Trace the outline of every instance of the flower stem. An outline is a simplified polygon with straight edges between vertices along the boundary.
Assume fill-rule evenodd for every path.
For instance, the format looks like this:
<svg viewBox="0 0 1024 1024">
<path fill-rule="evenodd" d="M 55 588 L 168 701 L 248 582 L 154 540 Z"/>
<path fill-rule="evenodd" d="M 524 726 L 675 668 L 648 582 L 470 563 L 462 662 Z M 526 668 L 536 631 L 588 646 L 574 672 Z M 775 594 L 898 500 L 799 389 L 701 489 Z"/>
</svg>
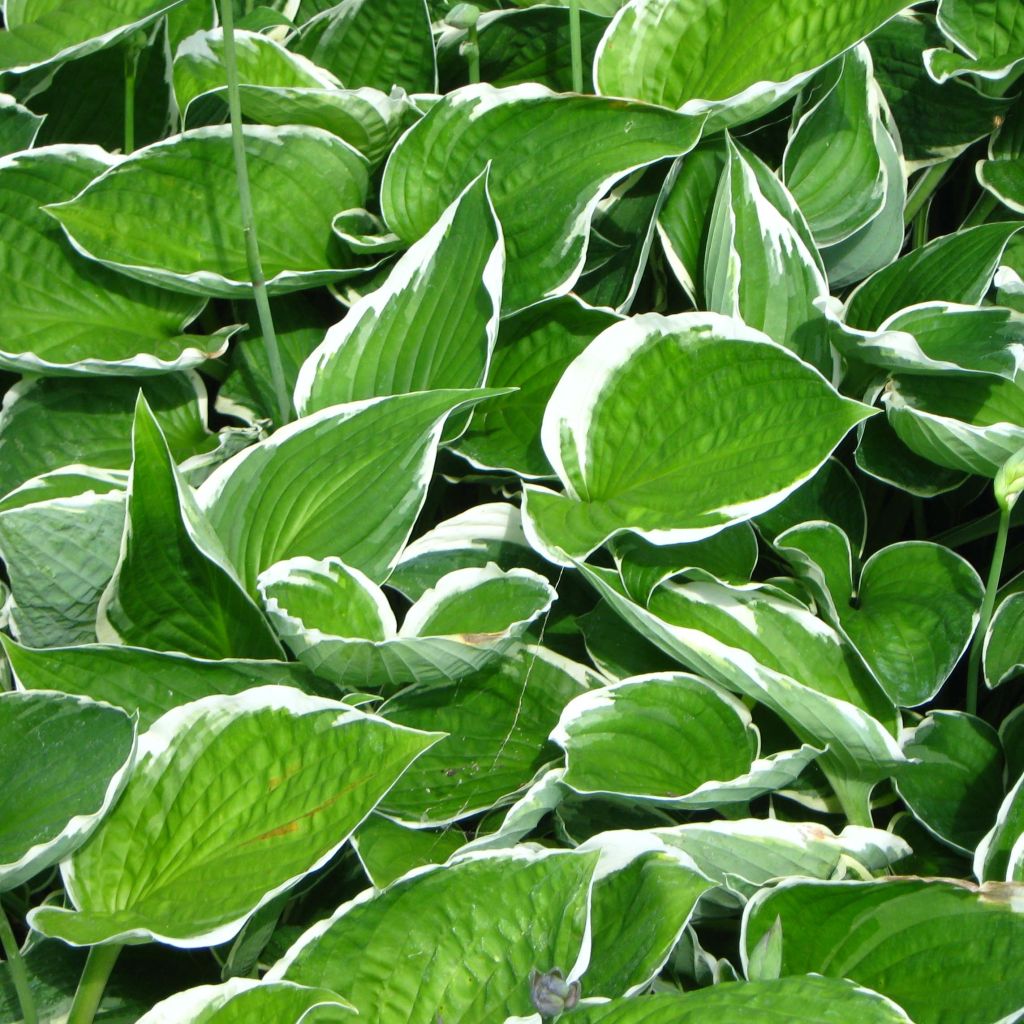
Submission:
<svg viewBox="0 0 1024 1024">
<path fill-rule="evenodd" d="M 571 49 L 573 91 L 577 93 L 583 93 L 583 83 L 580 0 L 569 0 L 570 45 Z"/>
<path fill-rule="evenodd" d="M 123 946 L 119 944 L 91 946 L 67 1020 L 67 1024 L 92 1024 L 108 980 Z"/>
<path fill-rule="evenodd" d="M 969 714 L 977 715 L 979 683 L 981 671 L 983 650 L 985 638 L 991 620 L 1006 550 L 1011 517 L 1009 509 L 1000 511 L 999 520 L 989 573 L 981 608 L 978 625 L 972 644 L 968 663 L 966 709 Z"/>
<path fill-rule="evenodd" d="M 973 227 L 984 223 L 992 212 L 999 206 L 999 201 L 991 192 L 985 191 L 963 222 L 962 228 Z"/>
<path fill-rule="evenodd" d="M 904 212 L 904 221 L 908 226 L 914 219 L 941 183 L 954 161 L 949 159 L 928 168 L 922 173 L 908 197 Z"/>
<path fill-rule="evenodd" d="M 137 74 L 140 51 L 130 42 L 125 53 L 125 84 L 124 107 L 124 152 L 127 156 L 135 150 L 135 99 Z"/>
<path fill-rule="evenodd" d="M 0 902 L 0 941 L 21 1009 L 24 1024 L 37 1024 L 38 1019 L 34 996 L 29 985 L 28 974 L 12 929 Z"/>
<path fill-rule="evenodd" d="M 244 136 L 242 129 L 239 86 L 234 37 L 233 10 L 232 0 L 221 0 L 224 58 L 227 79 L 229 108 L 238 192 L 249 272 L 272 380 L 277 401 L 280 423 L 285 424 L 291 420 L 291 403 L 286 384 L 260 256 L 246 160 Z"/>
</svg>

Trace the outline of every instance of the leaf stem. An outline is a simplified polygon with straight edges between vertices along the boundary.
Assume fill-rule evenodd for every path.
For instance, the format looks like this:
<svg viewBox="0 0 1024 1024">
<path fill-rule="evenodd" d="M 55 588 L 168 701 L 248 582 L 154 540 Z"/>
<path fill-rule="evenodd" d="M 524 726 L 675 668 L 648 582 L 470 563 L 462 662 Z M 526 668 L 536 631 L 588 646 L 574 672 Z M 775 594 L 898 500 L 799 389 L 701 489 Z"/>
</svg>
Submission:
<svg viewBox="0 0 1024 1024">
<path fill-rule="evenodd" d="M 481 77 L 479 41 L 477 28 L 475 24 L 467 27 L 467 40 L 463 47 L 463 51 L 466 57 L 468 65 L 468 76 L 470 84 L 479 84 Z"/>
<path fill-rule="evenodd" d="M 849 779 L 823 766 L 823 771 L 835 794 L 842 810 L 849 824 L 867 827 L 874 827 L 871 812 L 871 792 L 873 788 L 871 784 Z"/>
<path fill-rule="evenodd" d="M 970 651 L 967 673 L 967 686 L 966 709 L 969 714 L 977 715 L 978 696 L 984 641 L 991 620 L 1006 550 L 1011 516 L 1009 510 L 1002 510 L 1000 515 L 988 578 L 983 599 L 977 627 Z"/>
<path fill-rule="evenodd" d="M 140 51 L 133 44 L 129 42 L 125 55 L 125 76 L 124 115 L 124 152 L 127 156 L 135 150 L 135 101 L 137 73 Z"/>
<path fill-rule="evenodd" d="M 92 1024 L 114 965 L 123 947 L 121 944 L 91 946 L 67 1020 L 67 1024 Z"/>
<path fill-rule="evenodd" d="M 24 1024 L 37 1024 L 38 1018 L 34 996 L 30 987 L 28 974 L 12 929 L 1 902 L 0 905 L 0 941 L 21 1009 Z"/>
<path fill-rule="evenodd" d="M 238 192 L 249 272 L 279 412 L 280 424 L 287 424 L 291 418 L 291 403 L 286 384 L 260 256 L 246 160 L 244 136 L 242 130 L 239 86 L 234 37 L 233 8 L 232 0 L 221 0 L 224 60 L 227 79 L 229 108 Z"/>
<path fill-rule="evenodd" d="M 999 201 L 996 196 L 986 190 L 964 220 L 962 228 L 977 226 L 985 222 L 990 214 L 998 207 Z"/>
<path fill-rule="evenodd" d="M 914 219 L 941 183 L 954 161 L 950 159 L 934 165 L 924 171 L 909 194 L 904 211 L 904 224 L 909 225 Z"/>
<path fill-rule="evenodd" d="M 582 52 L 581 29 L 580 0 L 569 0 L 570 45 L 571 49 L 573 92 L 582 93 L 583 86 Z"/>
</svg>

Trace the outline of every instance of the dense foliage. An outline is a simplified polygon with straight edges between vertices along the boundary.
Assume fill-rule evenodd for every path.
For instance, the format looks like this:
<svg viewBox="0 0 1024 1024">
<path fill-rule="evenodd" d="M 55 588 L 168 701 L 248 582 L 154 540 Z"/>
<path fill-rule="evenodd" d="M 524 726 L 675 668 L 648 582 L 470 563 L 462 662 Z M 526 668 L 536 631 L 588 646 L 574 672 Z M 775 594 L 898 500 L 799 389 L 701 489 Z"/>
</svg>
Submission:
<svg viewBox="0 0 1024 1024">
<path fill-rule="evenodd" d="M 328 0 L 5 0 L 0 38 L 0 376 L 0 555 L 4 565 L 0 715 L 0 1022 L 290 1023 L 359 1018 L 380 1024 L 731 1024 L 737 1022 L 1008 1024 L 1024 1015 L 1024 544 L 1015 533 L 1024 464 L 1024 6 L 1012 0 L 586 0 L 518 1 Z"/>
</svg>

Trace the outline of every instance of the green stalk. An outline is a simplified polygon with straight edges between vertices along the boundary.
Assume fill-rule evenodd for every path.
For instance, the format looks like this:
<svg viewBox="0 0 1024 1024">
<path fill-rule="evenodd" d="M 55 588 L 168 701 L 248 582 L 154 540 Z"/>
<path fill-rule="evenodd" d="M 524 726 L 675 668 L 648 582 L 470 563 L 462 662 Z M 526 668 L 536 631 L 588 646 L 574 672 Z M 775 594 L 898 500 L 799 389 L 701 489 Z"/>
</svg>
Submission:
<svg viewBox="0 0 1024 1024">
<path fill-rule="evenodd" d="M 478 32 L 475 23 L 467 28 L 467 39 L 462 48 L 468 63 L 469 84 L 479 84 L 481 78 L 480 59 L 480 52 L 478 38 Z"/>
<path fill-rule="evenodd" d="M 954 161 L 950 159 L 934 165 L 924 171 L 909 194 L 904 212 L 904 221 L 908 226 L 914 219 L 941 183 Z"/>
<path fill-rule="evenodd" d="M 990 192 L 986 190 L 982 195 L 963 223 L 962 227 L 966 228 L 983 224 L 999 204 L 999 200 Z"/>
<path fill-rule="evenodd" d="M 569 0 L 570 44 L 571 48 L 573 92 L 582 93 L 583 87 L 582 52 L 580 9 L 580 0 Z"/>
<path fill-rule="evenodd" d="M 242 127 L 239 86 L 235 47 L 232 0 L 221 0 L 224 58 L 227 77 L 229 108 L 238 192 L 249 272 L 272 380 L 277 401 L 280 423 L 287 424 L 291 419 L 291 405 L 276 337 L 260 255 L 250 189 Z"/>
<path fill-rule="evenodd" d="M 125 85 L 124 108 L 124 152 L 127 156 L 135 150 L 135 99 L 138 64 L 140 52 L 135 46 L 129 43 L 125 56 Z"/>
<path fill-rule="evenodd" d="M 928 222 L 930 210 L 930 204 L 926 203 L 921 209 L 915 217 L 912 223 L 912 245 L 914 249 L 920 248 L 926 244 L 928 240 Z"/>
<path fill-rule="evenodd" d="M 67 1024 L 92 1024 L 108 980 L 123 946 L 119 944 L 101 945 L 91 947 L 67 1020 Z"/>
<path fill-rule="evenodd" d="M 966 709 L 969 714 L 977 715 L 979 685 L 984 641 L 992 616 L 1006 550 L 1011 517 L 1009 508 L 1000 511 L 999 520 L 989 573 L 976 632 L 972 644 L 968 663 Z"/>
<path fill-rule="evenodd" d="M 38 1018 L 34 997 L 29 984 L 28 974 L 12 929 L 2 905 L 0 902 L 0 939 L 9 971 L 21 1009 L 24 1024 L 37 1024 Z"/>
<path fill-rule="evenodd" d="M 873 828 L 873 821 L 871 813 L 871 792 L 874 785 L 857 780 L 851 780 L 835 772 L 823 767 L 823 771 L 836 796 L 842 810 L 849 824 Z"/>
</svg>

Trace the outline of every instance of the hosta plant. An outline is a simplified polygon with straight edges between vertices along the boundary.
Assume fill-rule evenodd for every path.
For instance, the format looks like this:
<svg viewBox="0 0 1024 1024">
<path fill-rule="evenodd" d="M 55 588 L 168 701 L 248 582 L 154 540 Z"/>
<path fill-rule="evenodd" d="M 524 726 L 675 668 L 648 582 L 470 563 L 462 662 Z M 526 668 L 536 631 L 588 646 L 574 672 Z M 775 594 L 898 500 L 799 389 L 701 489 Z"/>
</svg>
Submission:
<svg viewBox="0 0 1024 1024">
<path fill-rule="evenodd" d="M 0 31 L 0 853 L 0 1024 L 293 1024 L 361 1019 L 377 1024 L 818 1024 L 1007 1024 L 1024 1018 L 1024 537 L 1024 18 L 1019 0 L 477 0 L 5 0 Z"/>
</svg>

